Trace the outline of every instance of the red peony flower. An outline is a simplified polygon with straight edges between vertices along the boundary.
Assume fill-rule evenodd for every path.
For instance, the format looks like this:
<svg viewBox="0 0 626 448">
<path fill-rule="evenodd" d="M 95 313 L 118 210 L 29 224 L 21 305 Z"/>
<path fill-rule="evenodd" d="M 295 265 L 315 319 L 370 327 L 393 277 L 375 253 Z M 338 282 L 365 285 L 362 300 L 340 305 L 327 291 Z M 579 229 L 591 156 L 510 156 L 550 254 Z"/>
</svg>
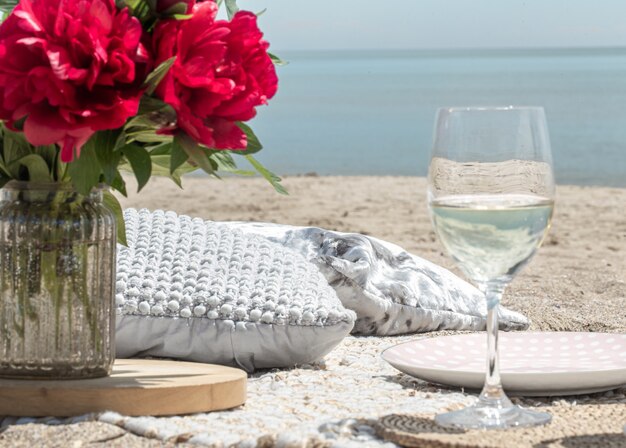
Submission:
<svg viewBox="0 0 626 448">
<path fill-rule="evenodd" d="M 224 149 L 245 149 L 247 142 L 245 134 L 236 126 L 235 122 L 249 120 L 256 115 L 256 106 L 263 105 L 276 94 L 278 81 L 274 66 L 267 52 L 269 46 L 258 27 L 256 14 L 240 10 L 231 21 L 216 20 L 217 6 L 212 0 L 194 5 L 190 20 L 163 20 L 155 29 L 155 48 L 157 64 L 175 55 L 177 59 L 157 89 L 157 94 L 175 109 L 178 115 L 177 126 L 197 141 L 211 148 Z"/>
<path fill-rule="evenodd" d="M 147 72 L 149 60 L 146 50 L 140 42 L 142 35 L 141 23 L 126 10 L 117 11 L 114 0 L 22 0 L 0 27 L 0 118 L 7 120 L 9 125 L 25 117 L 24 130 L 27 140 L 34 145 L 46 145 L 56 143 L 62 146 L 61 159 L 68 163 L 95 131 L 120 127 L 137 112 L 141 91 L 139 87 Z"/>
</svg>

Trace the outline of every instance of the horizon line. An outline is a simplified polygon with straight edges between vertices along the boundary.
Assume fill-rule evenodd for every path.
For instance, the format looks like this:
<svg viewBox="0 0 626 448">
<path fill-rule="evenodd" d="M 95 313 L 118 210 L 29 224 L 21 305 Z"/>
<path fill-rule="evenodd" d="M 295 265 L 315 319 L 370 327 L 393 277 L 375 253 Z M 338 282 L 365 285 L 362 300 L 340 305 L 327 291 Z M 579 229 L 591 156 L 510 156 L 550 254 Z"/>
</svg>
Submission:
<svg viewBox="0 0 626 448">
<path fill-rule="evenodd" d="M 616 45 L 612 46 L 606 45 L 600 46 L 536 46 L 524 47 L 520 46 L 500 47 L 429 47 L 407 48 L 344 48 L 293 49 L 273 49 L 273 51 L 286 52 L 337 52 L 380 51 L 544 51 L 567 50 L 622 50 L 626 51 L 626 45 Z"/>
</svg>

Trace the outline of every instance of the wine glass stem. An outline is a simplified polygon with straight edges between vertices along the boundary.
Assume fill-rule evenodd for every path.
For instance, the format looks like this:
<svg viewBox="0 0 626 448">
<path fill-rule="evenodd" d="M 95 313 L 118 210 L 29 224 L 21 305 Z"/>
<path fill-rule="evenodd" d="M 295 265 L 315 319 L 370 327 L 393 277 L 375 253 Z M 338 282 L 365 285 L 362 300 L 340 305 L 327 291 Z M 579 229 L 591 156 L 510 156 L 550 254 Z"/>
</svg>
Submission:
<svg viewBox="0 0 626 448">
<path fill-rule="evenodd" d="M 500 408 L 510 406 L 511 404 L 502 388 L 499 368 L 498 349 L 498 310 L 499 304 L 504 288 L 501 284 L 488 284 L 485 289 L 485 295 L 487 302 L 488 313 L 487 318 L 487 363 L 486 378 L 484 387 L 479 398 L 481 404 L 488 406 Z"/>
</svg>

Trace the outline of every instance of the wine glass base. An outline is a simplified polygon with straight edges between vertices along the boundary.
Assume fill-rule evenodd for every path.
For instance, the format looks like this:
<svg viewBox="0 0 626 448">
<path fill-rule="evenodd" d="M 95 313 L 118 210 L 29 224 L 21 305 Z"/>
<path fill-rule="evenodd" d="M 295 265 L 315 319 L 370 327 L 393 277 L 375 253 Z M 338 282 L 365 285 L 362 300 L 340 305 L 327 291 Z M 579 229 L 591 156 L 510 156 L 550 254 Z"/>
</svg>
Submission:
<svg viewBox="0 0 626 448">
<path fill-rule="evenodd" d="M 440 414 L 435 417 L 435 421 L 442 426 L 451 428 L 474 429 L 502 429 L 518 427 L 528 427 L 544 425 L 549 423 L 552 418 L 550 414 L 543 412 L 532 411 L 518 406 L 510 406 L 502 408 L 481 405 L 479 404 L 456 411 Z"/>
</svg>

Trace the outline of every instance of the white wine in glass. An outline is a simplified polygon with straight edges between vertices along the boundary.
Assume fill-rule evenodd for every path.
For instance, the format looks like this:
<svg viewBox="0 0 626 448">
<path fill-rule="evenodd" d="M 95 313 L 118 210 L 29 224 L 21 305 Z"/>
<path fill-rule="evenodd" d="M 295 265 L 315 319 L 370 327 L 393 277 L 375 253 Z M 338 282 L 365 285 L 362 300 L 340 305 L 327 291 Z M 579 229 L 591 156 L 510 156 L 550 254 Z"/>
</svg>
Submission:
<svg viewBox="0 0 626 448">
<path fill-rule="evenodd" d="M 498 306 L 505 287 L 532 257 L 542 242 L 550 226 L 554 204 L 554 180 L 548 132 L 543 109 L 536 107 L 510 107 L 472 107 L 439 109 L 437 116 L 432 154 L 429 170 L 429 205 L 434 228 L 445 249 L 467 276 L 485 295 L 487 302 L 487 336 L 488 354 L 485 386 L 476 404 L 461 410 L 438 415 L 435 420 L 443 426 L 467 428 L 501 428 L 542 425 L 552 420 L 548 413 L 531 411 L 512 404 L 502 389 L 498 361 Z"/>
</svg>

